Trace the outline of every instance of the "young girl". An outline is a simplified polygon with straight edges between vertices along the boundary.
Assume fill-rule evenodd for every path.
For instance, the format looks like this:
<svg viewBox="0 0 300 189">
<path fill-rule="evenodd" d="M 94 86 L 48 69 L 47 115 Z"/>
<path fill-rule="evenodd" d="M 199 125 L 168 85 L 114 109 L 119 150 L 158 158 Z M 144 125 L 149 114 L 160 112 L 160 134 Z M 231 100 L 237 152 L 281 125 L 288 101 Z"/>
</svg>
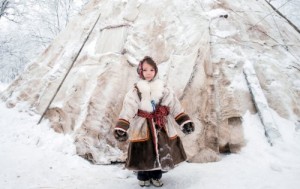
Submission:
<svg viewBox="0 0 300 189">
<path fill-rule="evenodd" d="M 134 170 L 138 172 L 137 176 L 140 186 L 149 186 L 151 182 L 155 186 L 159 187 L 163 185 L 161 180 L 162 172 L 174 168 L 175 165 L 186 160 L 186 155 L 179 137 L 174 126 L 178 124 L 185 134 L 189 134 L 194 131 L 194 126 L 189 117 L 184 111 L 174 93 L 169 87 L 165 85 L 163 81 L 156 78 L 158 70 L 157 66 L 151 57 L 146 56 L 139 64 L 138 69 L 138 73 L 141 79 L 135 85 L 126 95 L 124 100 L 122 109 L 114 131 L 115 138 L 119 141 L 126 141 L 130 136 L 130 141 L 128 151 L 128 155 L 125 166 L 127 169 Z"/>
</svg>

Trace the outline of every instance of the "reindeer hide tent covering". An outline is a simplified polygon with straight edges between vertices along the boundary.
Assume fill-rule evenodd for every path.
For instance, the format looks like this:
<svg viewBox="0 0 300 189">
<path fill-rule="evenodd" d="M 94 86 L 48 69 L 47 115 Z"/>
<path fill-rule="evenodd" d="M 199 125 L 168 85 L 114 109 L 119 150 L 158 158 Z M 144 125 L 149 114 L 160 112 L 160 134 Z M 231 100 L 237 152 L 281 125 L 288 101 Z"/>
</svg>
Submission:
<svg viewBox="0 0 300 189">
<path fill-rule="evenodd" d="M 275 12 L 272 16 L 264 17 L 273 9 L 263 1 L 255 1 L 255 7 L 247 5 L 250 0 L 232 1 L 227 0 L 185 1 L 146 1 L 130 0 L 126 1 L 92 0 L 82 12 L 72 20 L 67 27 L 40 56 L 29 65 L 21 76 L 12 83 L 1 95 L 8 107 L 13 107 L 20 103 L 27 103 L 33 110 L 49 119 L 52 127 L 55 131 L 71 135 L 74 139 L 78 154 L 97 164 L 108 164 L 112 162 L 121 162 L 125 160 L 127 143 L 119 143 L 113 138 L 112 131 L 122 106 L 124 96 L 137 80 L 136 66 L 139 60 L 146 55 L 152 56 L 158 64 L 160 78 L 172 86 L 186 111 L 195 123 L 196 129 L 194 134 L 186 136 L 181 135 L 190 162 L 203 162 L 218 161 L 221 152 L 238 152 L 245 143 L 243 135 L 242 117 L 248 110 L 252 113 L 275 110 L 282 117 L 296 122 L 300 120 L 300 88 L 295 84 L 300 83 L 299 71 L 300 49 L 300 34 Z M 255 100 L 256 90 L 267 99 L 262 102 Z M 252 66 L 254 73 L 247 72 L 248 64 Z M 256 80 L 246 80 L 251 77 Z"/>
</svg>

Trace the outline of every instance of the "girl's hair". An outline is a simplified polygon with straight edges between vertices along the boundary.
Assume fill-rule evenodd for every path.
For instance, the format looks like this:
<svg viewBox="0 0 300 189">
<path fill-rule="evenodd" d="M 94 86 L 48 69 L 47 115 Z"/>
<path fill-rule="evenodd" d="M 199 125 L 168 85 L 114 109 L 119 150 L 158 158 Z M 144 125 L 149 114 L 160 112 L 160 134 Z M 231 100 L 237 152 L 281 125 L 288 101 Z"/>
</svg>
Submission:
<svg viewBox="0 0 300 189">
<path fill-rule="evenodd" d="M 143 79 L 144 79 L 143 73 L 143 69 L 142 67 L 144 62 L 146 62 L 150 65 L 155 69 L 155 74 L 154 78 L 155 77 L 158 71 L 158 68 L 155 61 L 149 56 L 145 56 L 139 63 L 137 70 L 138 73 L 140 78 Z"/>
</svg>

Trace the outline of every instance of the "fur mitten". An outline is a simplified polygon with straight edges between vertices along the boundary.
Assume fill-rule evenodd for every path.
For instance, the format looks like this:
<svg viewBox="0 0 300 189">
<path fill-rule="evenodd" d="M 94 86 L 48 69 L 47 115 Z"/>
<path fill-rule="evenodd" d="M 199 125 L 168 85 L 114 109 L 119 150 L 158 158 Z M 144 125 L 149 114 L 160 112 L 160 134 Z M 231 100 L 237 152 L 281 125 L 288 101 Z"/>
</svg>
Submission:
<svg viewBox="0 0 300 189">
<path fill-rule="evenodd" d="M 182 132 L 185 134 L 189 134 L 193 132 L 195 128 L 194 129 L 194 124 L 191 122 L 187 122 L 189 123 L 185 123 L 183 126 Z"/>
<path fill-rule="evenodd" d="M 127 140 L 128 139 L 128 135 L 125 131 L 119 130 L 115 130 L 114 132 L 114 136 L 119 142 L 123 142 Z"/>
</svg>

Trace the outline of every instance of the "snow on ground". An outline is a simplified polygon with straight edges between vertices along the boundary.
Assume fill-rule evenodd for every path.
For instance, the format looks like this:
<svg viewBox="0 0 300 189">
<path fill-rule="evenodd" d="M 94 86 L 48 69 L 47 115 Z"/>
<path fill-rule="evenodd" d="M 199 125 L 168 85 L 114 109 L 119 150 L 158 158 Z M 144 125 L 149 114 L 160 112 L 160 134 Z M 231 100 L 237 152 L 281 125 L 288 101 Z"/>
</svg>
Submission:
<svg viewBox="0 0 300 189">
<path fill-rule="evenodd" d="M 40 117 L 27 110 L 27 106 L 22 106 L 12 109 L 7 109 L 2 101 L 0 104 L 0 131 L 1 135 L 0 140 L 0 187 L 6 189 L 37 189 L 42 188 L 53 189 L 72 189 L 76 188 L 92 189 L 96 188 L 101 189 L 122 189 L 129 189 L 140 188 L 137 183 L 136 176 L 133 172 L 129 171 L 123 169 L 123 164 L 113 165 L 94 165 L 76 155 L 75 150 L 71 136 L 56 133 L 50 128 L 48 121 L 44 121 L 39 125 L 35 125 Z M 269 146 L 266 139 L 261 125 L 257 115 L 253 115 L 246 113 L 243 118 L 243 123 L 247 144 L 239 154 L 224 155 L 220 162 L 200 164 L 183 163 L 174 169 L 163 175 L 164 188 L 171 189 L 216 189 L 220 188 L 227 189 L 280 189 L 284 188 L 293 189 L 298 189 L 300 186 L 300 157 L 300 133 L 290 121 L 281 118 L 274 112 L 272 113 L 282 135 L 282 141 L 280 141 L 273 147 Z"/>
</svg>

